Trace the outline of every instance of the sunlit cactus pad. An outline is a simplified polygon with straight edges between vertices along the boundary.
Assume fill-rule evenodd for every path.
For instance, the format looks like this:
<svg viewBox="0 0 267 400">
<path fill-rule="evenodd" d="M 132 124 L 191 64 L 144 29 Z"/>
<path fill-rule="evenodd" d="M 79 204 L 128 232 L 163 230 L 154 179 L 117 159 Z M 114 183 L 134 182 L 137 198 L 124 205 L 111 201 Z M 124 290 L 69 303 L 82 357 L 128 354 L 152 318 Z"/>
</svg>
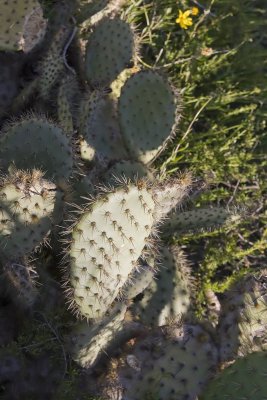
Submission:
<svg viewBox="0 0 267 400">
<path fill-rule="evenodd" d="M 74 226 L 70 228 L 71 239 L 67 253 L 70 259 L 69 274 L 70 300 L 77 313 L 87 318 L 98 318 L 103 316 L 131 274 L 138 266 L 138 260 L 145 246 L 150 244 L 149 239 L 154 221 L 153 217 L 154 203 L 153 197 L 143 183 L 127 184 L 104 194 L 94 201 L 83 211 Z"/>
<path fill-rule="evenodd" d="M 43 174 L 38 171 L 34 171 L 31 173 L 21 171 L 17 171 L 13 176 L 4 178 L 0 186 L 0 250 L 1 258 L 6 259 L 14 259 L 32 251 L 48 234 L 52 227 L 52 221 L 55 205 L 57 198 L 57 191 L 55 185 L 43 179 Z"/>
</svg>

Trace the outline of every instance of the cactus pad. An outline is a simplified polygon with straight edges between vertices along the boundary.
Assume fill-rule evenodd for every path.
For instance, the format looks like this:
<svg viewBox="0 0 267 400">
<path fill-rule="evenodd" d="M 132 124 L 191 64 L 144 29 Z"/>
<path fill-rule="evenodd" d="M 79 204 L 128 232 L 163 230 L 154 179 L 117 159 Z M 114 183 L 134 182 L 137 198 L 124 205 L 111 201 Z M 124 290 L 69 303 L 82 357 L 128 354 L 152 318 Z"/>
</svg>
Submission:
<svg viewBox="0 0 267 400">
<path fill-rule="evenodd" d="M 104 18 L 96 27 L 89 39 L 86 50 L 86 61 L 85 59 L 86 76 L 89 82 L 94 86 L 100 85 L 104 86 L 108 86 L 127 66 L 132 60 L 135 50 L 135 41 L 133 32 L 129 24 L 118 18 L 110 19 Z"/>
<path fill-rule="evenodd" d="M 119 101 L 119 117 L 123 138 L 128 149 L 132 157 L 142 162 L 147 163 L 153 160 L 163 148 L 167 141 L 173 135 L 177 120 L 176 103 L 176 99 L 172 89 L 167 81 L 160 75 L 153 71 L 140 71 L 128 79 L 123 87 Z"/>
<path fill-rule="evenodd" d="M 55 178 L 58 181 L 63 179 L 68 179 L 72 173 L 73 163 L 72 147 L 69 140 L 60 128 L 45 120 L 33 117 L 28 119 L 22 120 L 6 127 L 0 141 L 1 146 L 0 153 L 0 165 L 6 172 L 13 163 L 17 168 L 26 170 L 34 168 L 38 168 L 45 171 L 45 177 L 49 179 Z"/>
<path fill-rule="evenodd" d="M 16 259 L 31 251 L 40 244 L 48 234 L 52 227 L 52 220 L 56 201 L 58 194 L 55 185 L 43 179 L 43 175 L 36 170 L 31 173 L 26 173 L 22 171 L 18 171 L 12 176 L 4 178 L 0 186 L 0 212 L 1 217 L 0 226 L 0 242 L 1 256 L 5 259 Z"/>
<path fill-rule="evenodd" d="M 154 221 L 153 217 L 154 203 L 153 197 L 142 181 L 135 184 L 126 184 L 102 195 L 84 210 L 78 220 L 70 230 L 71 237 L 69 247 L 67 251 L 70 261 L 68 282 L 70 287 L 70 301 L 78 315 L 88 318 L 98 318 L 104 315 L 113 301 L 117 296 L 131 273 L 138 265 L 138 260 L 145 246 L 150 244 L 150 237 Z"/>
<path fill-rule="evenodd" d="M 191 211 L 187 211 L 180 213 L 172 213 L 169 218 L 164 225 L 163 229 L 163 233 L 167 235 L 172 235 L 177 236 L 188 233 L 197 232 L 203 230 L 209 230 L 219 228 L 224 225 L 229 224 L 233 224 L 240 220 L 240 214 L 238 214 L 236 210 L 232 211 L 221 207 L 215 207 L 213 208 L 199 208 Z"/>
</svg>

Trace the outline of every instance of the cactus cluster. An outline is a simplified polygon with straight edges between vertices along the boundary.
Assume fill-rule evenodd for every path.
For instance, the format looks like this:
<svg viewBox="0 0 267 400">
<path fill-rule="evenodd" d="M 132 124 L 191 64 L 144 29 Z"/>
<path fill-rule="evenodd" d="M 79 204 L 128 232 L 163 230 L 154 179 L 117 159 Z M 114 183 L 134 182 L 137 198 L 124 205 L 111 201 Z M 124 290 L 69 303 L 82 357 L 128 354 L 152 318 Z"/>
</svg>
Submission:
<svg viewBox="0 0 267 400">
<path fill-rule="evenodd" d="M 181 212 L 181 207 L 201 189 L 189 172 L 168 178 L 157 173 L 154 162 L 175 135 L 180 116 L 181 97 L 164 74 L 152 69 L 146 71 L 138 63 L 138 37 L 135 29 L 119 15 L 119 1 L 66 1 L 55 5 L 52 21 L 43 18 L 43 11 L 38 1 L 1 1 L 0 23 L 0 57 L 6 64 L 0 68 L 9 79 L 0 79 L 0 118 L 1 129 L 0 146 L 0 393 L 4 399 L 54 399 L 81 398 L 80 390 L 112 400 L 181 400 L 210 399 L 224 382 L 230 382 L 234 373 L 241 382 L 252 366 L 257 370 L 266 368 L 266 270 L 260 275 L 251 275 L 224 296 L 218 325 L 208 321 L 198 321 L 194 314 L 194 307 L 197 284 L 182 249 L 168 243 L 172 238 L 192 230 L 210 229 L 239 219 L 239 212 L 219 208 L 199 209 Z M 14 59 L 22 68 L 33 63 L 33 70 L 22 83 Z M 91 378 L 83 374 L 82 367 L 95 374 L 90 390 L 86 387 Z M 79 366 L 72 375 L 68 368 L 70 358 Z M 223 372 L 210 384 L 205 394 L 205 387 L 221 368 Z M 264 392 L 265 384 L 255 379 L 260 394 Z M 8 72 L 9 63 L 16 73 L 13 79 Z M 44 380 L 46 384 L 45 391 L 39 389 Z M 35 330 L 39 332 L 39 341 L 35 341 Z M 71 383 L 71 396 L 67 385 Z"/>
</svg>

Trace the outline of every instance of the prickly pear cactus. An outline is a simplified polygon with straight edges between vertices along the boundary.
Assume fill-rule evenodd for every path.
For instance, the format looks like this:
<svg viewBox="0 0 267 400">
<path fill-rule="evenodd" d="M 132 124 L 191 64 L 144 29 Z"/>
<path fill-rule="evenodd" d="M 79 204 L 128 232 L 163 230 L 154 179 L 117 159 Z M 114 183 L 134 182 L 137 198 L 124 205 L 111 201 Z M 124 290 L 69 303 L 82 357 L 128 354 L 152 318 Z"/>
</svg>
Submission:
<svg viewBox="0 0 267 400">
<path fill-rule="evenodd" d="M 17 170 L 12 174 L 3 178 L 0 187 L 0 208 L 1 212 L 0 233 L 0 258 L 2 261 L 15 260 L 24 255 L 33 251 L 49 234 L 53 225 L 53 220 L 56 201 L 60 199 L 60 195 L 56 188 L 55 184 L 48 181 L 43 178 L 43 173 L 37 170 L 30 172 L 21 171 Z"/>
<path fill-rule="evenodd" d="M 168 236 L 171 235 L 178 236 L 186 233 L 195 232 L 203 230 L 215 229 L 227 224 L 233 224 L 240 220 L 241 216 L 241 211 L 240 213 L 236 210 L 231 210 L 225 209 L 221 207 L 215 207 L 213 208 L 201 208 L 189 211 L 178 213 L 174 213 L 170 215 L 163 228 L 163 232 Z"/>
<path fill-rule="evenodd" d="M 155 204 L 151 193 L 144 181 L 140 181 L 135 184 L 126 183 L 122 186 L 106 192 L 99 196 L 81 211 L 80 216 L 69 229 L 69 245 L 66 250 L 66 254 L 69 261 L 67 284 L 69 288 L 69 301 L 76 313 L 82 317 L 96 319 L 102 317 L 119 294 L 121 289 L 132 273 L 139 265 L 138 260 L 143 254 L 144 247 L 151 244 L 150 239 L 154 222 L 153 215 Z"/>
<path fill-rule="evenodd" d="M 119 120 L 124 141 L 127 148 L 133 158 L 146 164 L 152 161 L 161 151 L 174 133 L 178 118 L 177 111 L 177 97 L 174 93 L 169 83 L 160 75 L 152 70 L 144 70 L 132 75 L 126 82 L 122 89 L 118 107 L 119 115 Z"/>
<path fill-rule="evenodd" d="M 144 70 L 145 63 L 139 63 L 136 34 L 132 26 L 123 19 L 130 16 L 123 11 L 119 17 L 118 11 L 124 0 L 84 0 L 40 1 L 50 19 L 47 26 L 38 0 L 0 1 L 0 68 L 0 209 L 0 344 L 5 348 L 0 350 L 0 396 L 4 400 L 46 400 L 52 398 L 68 400 L 87 398 L 93 390 L 90 386 L 92 377 L 97 391 L 91 394 L 113 400 L 196 400 L 204 388 L 220 361 L 230 360 L 249 351 L 266 349 L 266 276 L 250 277 L 223 299 L 218 331 L 217 322 L 198 325 L 192 310 L 194 306 L 194 287 L 189 268 L 180 247 L 164 246 L 164 241 L 190 231 L 236 222 L 237 213 L 217 208 L 180 213 L 178 209 L 200 191 L 199 182 L 188 173 L 166 179 L 167 171 L 151 169 L 151 165 L 174 136 L 179 118 L 180 97 L 165 77 L 152 69 Z M 89 373 L 82 374 L 80 367 L 87 368 Z M 210 336 L 217 339 L 217 348 Z"/>
<path fill-rule="evenodd" d="M 134 34 L 129 24 L 119 18 L 109 19 L 104 17 L 95 28 L 88 41 L 86 51 L 85 67 L 86 71 L 86 77 L 93 87 L 100 85 L 104 87 L 110 85 L 115 79 L 128 65 L 132 63 L 135 56 L 135 41 Z"/>
<path fill-rule="evenodd" d="M 62 180 L 67 180 L 71 175 L 73 171 L 74 163 L 72 146 L 70 141 L 59 127 L 44 119 L 33 116 L 4 127 L 0 141 L 0 165 L 2 169 L 6 171 L 13 165 L 17 168 L 26 170 L 28 169 L 39 168 L 45 172 L 45 177 L 49 179 L 54 179 L 58 182 Z"/>
</svg>

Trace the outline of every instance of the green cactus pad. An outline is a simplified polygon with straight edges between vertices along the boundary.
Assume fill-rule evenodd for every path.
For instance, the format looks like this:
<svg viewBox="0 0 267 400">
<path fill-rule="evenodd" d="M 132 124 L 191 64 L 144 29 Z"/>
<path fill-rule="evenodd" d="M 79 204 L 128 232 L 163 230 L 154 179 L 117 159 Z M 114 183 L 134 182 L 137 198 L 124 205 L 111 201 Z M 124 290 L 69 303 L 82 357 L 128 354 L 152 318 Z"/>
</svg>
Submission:
<svg viewBox="0 0 267 400">
<path fill-rule="evenodd" d="M 7 1 L 1 1 L 0 26 L 1 26 L 0 37 L 0 50 L 10 51 L 23 50 L 26 52 L 30 51 L 43 37 L 46 29 L 46 21 L 43 17 L 42 10 L 40 4 L 37 0 L 9 0 Z"/>
<path fill-rule="evenodd" d="M 88 41 L 86 51 L 85 67 L 86 71 L 86 76 L 91 85 L 96 86 L 100 85 L 105 86 L 109 86 L 111 83 L 127 66 L 131 62 L 135 52 L 135 41 L 133 32 L 130 25 L 126 22 L 118 18 L 111 19 L 103 18 L 95 28 Z"/>
<path fill-rule="evenodd" d="M 151 70 L 147 71 L 140 71 L 128 79 L 123 87 L 119 101 L 119 119 L 124 141 L 132 157 L 144 163 L 150 163 L 159 153 L 173 134 L 177 122 L 176 99 L 172 89 L 167 81 L 159 74 Z"/>
<path fill-rule="evenodd" d="M 255 351 L 267 350 L 267 292 L 266 288 L 267 282 L 267 270 L 265 269 L 254 275 L 249 275 L 241 280 L 225 293 L 225 297 L 222 300 L 221 304 L 222 306 L 218 329 L 220 344 L 220 354 L 222 362 L 232 360 L 239 356 Z"/>
<path fill-rule="evenodd" d="M 1 213 L 0 228 L 0 246 L 1 258 L 5 260 L 15 260 L 23 255 L 32 251 L 42 242 L 49 233 L 52 227 L 56 201 L 60 195 L 56 189 L 55 185 L 43 179 L 43 175 L 38 171 L 34 171 L 31 173 L 26 173 L 22 171 L 18 171 L 11 176 L 4 178 L 0 186 L 0 209 Z"/>
<path fill-rule="evenodd" d="M 113 391 L 119 394 L 116 398 L 126 400 L 144 400 L 148 399 L 173 400 L 195 400 L 202 390 L 211 375 L 218 361 L 217 350 L 208 333 L 203 330 L 200 326 L 192 325 L 177 326 L 173 325 L 162 328 L 149 335 L 144 339 L 137 341 L 133 348 L 131 348 L 127 354 L 122 356 L 115 371 L 111 370 L 111 377 L 106 385 L 108 390 L 104 390 L 104 399 L 114 399 L 115 397 L 109 396 Z"/>
<path fill-rule="evenodd" d="M 0 165 L 6 172 L 13 164 L 17 168 L 26 170 L 36 168 L 45 171 L 45 177 L 49 179 L 64 180 L 68 179 L 72 173 L 74 161 L 73 160 L 72 147 L 70 141 L 60 128 L 43 119 L 32 117 L 15 123 L 5 128 L 0 141 Z"/>
<path fill-rule="evenodd" d="M 150 237 L 154 221 L 153 217 L 154 201 L 150 191 L 145 187 L 144 182 L 135 184 L 126 184 L 102 195 L 89 206 L 87 210 L 82 211 L 81 216 L 70 229 L 71 238 L 67 254 L 70 260 L 68 281 L 70 302 L 77 314 L 87 318 L 98 318 L 104 315 L 113 301 L 119 294 L 121 289 L 130 275 L 138 265 L 138 260 L 142 253 L 145 246 L 150 244 Z"/>
<path fill-rule="evenodd" d="M 223 370 L 216 378 L 209 383 L 206 389 L 199 400 L 267 400 L 267 382 L 265 378 L 267 373 L 267 352 L 256 352 L 236 361 L 231 365 Z"/>
<path fill-rule="evenodd" d="M 161 264 L 158 271 L 148 287 L 144 291 L 142 299 L 134 305 L 132 312 L 135 319 L 140 321 L 147 325 L 160 326 L 170 323 L 170 321 L 178 321 L 184 315 L 188 314 L 191 303 L 193 285 L 190 276 L 190 271 L 185 259 L 183 252 L 179 248 L 173 247 L 171 249 L 165 248 L 161 249 L 160 254 L 160 258 Z"/>
<path fill-rule="evenodd" d="M 207 230 L 219 228 L 224 225 L 229 224 L 233 224 L 240 220 L 241 215 L 235 210 L 233 211 L 219 207 L 212 208 L 200 208 L 190 211 L 179 213 L 174 213 L 170 214 L 169 218 L 164 225 L 162 230 L 164 235 L 172 235 L 177 236 L 188 233 L 192 233 L 197 232 L 203 230 Z"/>
</svg>

